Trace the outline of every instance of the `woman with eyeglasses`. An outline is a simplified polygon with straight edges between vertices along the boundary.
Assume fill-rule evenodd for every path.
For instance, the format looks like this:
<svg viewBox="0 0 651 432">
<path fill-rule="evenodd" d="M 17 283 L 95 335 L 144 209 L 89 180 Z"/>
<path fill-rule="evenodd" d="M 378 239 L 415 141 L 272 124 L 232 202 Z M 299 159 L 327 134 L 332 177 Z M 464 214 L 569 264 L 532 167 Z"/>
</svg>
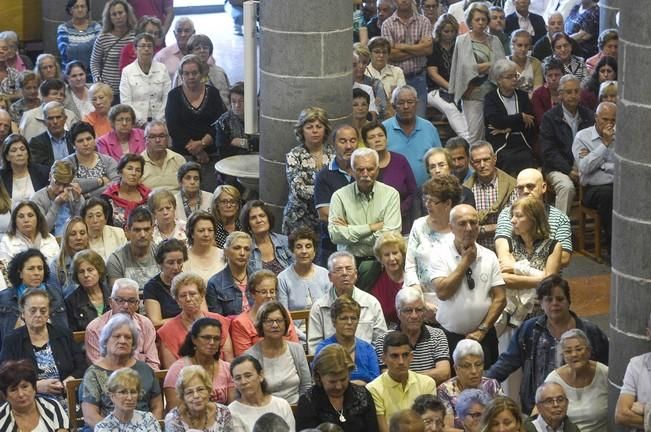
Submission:
<svg viewBox="0 0 651 432">
<path fill-rule="evenodd" d="M 213 194 L 211 212 L 217 222 L 215 232 L 215 236 L 216 246 L 221 249 L 224 249 L 224 244 L 229 234 L 235 231 L 241 231 L 241 225 L 238 217 L 241 206 L 241 195 L 239 190 L 234 186 L 225 184 L 217 187 Z"/>
<path fill-rule="evenodd" d="M 247 288 L 253 301 L 248 310 L 240 314 L 231 321 L 231 334 L 233 342 L 233 349 L 236 356 L 242 354 L 262 338 L 259 334 L 255 326 L 259 310 L 265 303 L 276 300 L 278 280 L 275 274 L 268 270 L 260 270 L 250 275 Z M 288 333 L 282 337 L 293 342 L 298 342 L 298 337 L 293 322 L 291 320 L 284 332 Z"/>
<path fill-rule="evenodd" d="M 467 389 L 460 392 L 457 402 L 457 414 L 460 419 L 458 423 L 455 420 L 455 428 L 463 430 L 465 432 L 482 432 L 486 429 L 481 429 L 481 420 L 485 410 L 491 398 L 484 391 L 477 389 Z M 447 415 L 446 420 L 451 416 Z"/>
<path fill-rule="evenodd" d="M 139 35 L 145 33 L 150 34 L 154 39 L 154 45 L 153 50 L 154 54 L 161 50 L 164 46 L 164 39 L 163 28 L 161 20 L 155 16 L 143 15 L 139 19 L 135 31 L 135 35 Z M 120 56 L 119 65 L 120 71 L 137 60 L 137 47 L 133 44 L 129 44 L 123 47 Z"/>
<path fill-rule="evenodd" d="M 219 314 L 205 311 L 205 283 L 199 275 L 188 272 L 182 272 L 175 276 L 171 284 L 171 294 L 181 309 L 181 313 L 165 322 L 157 331 L 159 342 L 159 355 L 163 368 L 168 368 L 180 358 L 179 350 L 192 326 L 197 319 L 208 317 L 220 321 L 224 330 L 221 335 L 219 346 L 221 355 L 224 360 L 229 361 L 233 358 L 231 339 L 228 332 L 229 324 L 228 320 Z"/>
<path fill-rule="evenodd" d="M 291 323 L 290 315 L 281 303 L 274 301 L 270 301 L 261 306 L 256 316 L 255 325 L 257 335 L 262 338 L 245 352 L 256 358 L 262 365 L 264 369 L 269 391 L 272 395 L 283 398 L 291 404 L 296 404 L 300 396 L 306 393 L 312 384 L 309 367 L 302 344 L 286 340 Z"/>
<path fill-rule="evenodd" d="M 96 143 L 98 153 L 107 155 L 118 161 L 127 154 L 131 153 L 140 154 L 146 149 L 146 145 L 144 135 L 144 131 L 136 126 L 136 113 L 134 109 L 131 105 L 123 104 L 119 104 L 111 107 L 108 113 L 108 117 L 111 125 L 111 131 L 98 137 Z"/>
<path fill-rule="evenodd" d="M 220 342 L 224 333 L 228 333 L 228 328 L 223 326 L 220 320 L 208 317 L 196 319 L 187 334 L 183 343 L 179 349 L 179 358 L 169 368 L 163 385 L 168 411 L 179 405 L 180 400 L 175 390 L 178 377 L 183 369 L 192 365 L 200 366 L 206 371 L 210 384 L 209 401 L 226 405 L 235 400 L 236 394 L 230 371 L 230 363 L 221 359 Z"/>
<path fill-rule="evenodd" d="M 200 366 L 185 366 L 180 372 L 176 381 L 176 396 L 179 404 L 168 413 L 165 418 L 165 432 L 174 432 L 199 431 L 206 432 L 222 432 L 234 430 L 230 410 L 224 405 L 210 400 L 210 392 L 212 383 L 207 371 Z"/>
</svg>

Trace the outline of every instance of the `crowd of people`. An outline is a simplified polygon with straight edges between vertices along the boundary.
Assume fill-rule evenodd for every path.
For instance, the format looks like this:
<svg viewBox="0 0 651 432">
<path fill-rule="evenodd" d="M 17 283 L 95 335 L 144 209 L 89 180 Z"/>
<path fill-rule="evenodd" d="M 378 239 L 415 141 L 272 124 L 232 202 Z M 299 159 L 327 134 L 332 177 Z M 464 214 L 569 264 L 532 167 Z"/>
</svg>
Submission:
<svg viewBox="0 0 651 432">
<path fill-rule="evenodd" d="M 572 259 L 571 209 L 576 196 L 599 213 L 608 242 L 611 231 L 617 85 L 617 28 L 599 32 L 599 5 L 593 0 L 536 1 L 371 0 L 355 5 L 351 123 L 334 126 L 321 106 L 302 107 L 294 129 L 297 144 L 286 153 L 287 204 L 282 212 L 249 195 L 236 180 L 213 170 L 216 160 L 259 151 L 258 141 L 244 134 L 244 84 L 231 84 L 207 35 L 198 34 L 187 16 L 174 20 L 171 1 L 107 0 L 99 23 L 90 18 L 88 0 L 67 0 L 69 21 L 58 26 L 56 53 L 42 53 L 34 61 L 18 52 L 16 34 L 0 32 L 0 179 L 0 359 L 0 430 L 69 430 L 66 382 L 81 379 L 78 399 L 86 430 L 199 431 L 441 431 L 492 432 L 606 431 L 608 427 L 608 339 L 601 329 L 571 311 L 571 285 L 559 275 Z M 641 430 L 651 427 L 648 353 L 630 360 L 616 409 L 615 423 Z M 453 135 L 444 142 L 429 117 L 436 111 L 447 120 Z M 228 0 L 236 34 L 241 33 L 241 2 Z M 165 47 L 167 31 L 172 30 L 176 42 Z M 84 343 L 76 343 L 72 333 L 84 331 Z"/>
</svg>

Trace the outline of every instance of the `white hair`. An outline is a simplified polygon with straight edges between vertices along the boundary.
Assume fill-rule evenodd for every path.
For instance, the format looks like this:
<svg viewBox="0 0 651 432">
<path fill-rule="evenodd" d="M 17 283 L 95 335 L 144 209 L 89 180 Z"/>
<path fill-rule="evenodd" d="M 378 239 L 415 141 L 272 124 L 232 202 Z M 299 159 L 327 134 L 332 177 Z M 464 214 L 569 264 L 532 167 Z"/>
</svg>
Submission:
<svg viewBox="0 0 651 432">
<path fill-rule="evenodd" d="M 484 353 L 481 344 L 475 340 L 471 339 L 464 339 L 459 341 L 453 353 L 453 361 L 455 365 L 458 365 L 463 358 L 469 355 L 477 356 L 484 359 Z"/>
<path fill-rule="evenodd" d="M 412 287 L 406 287 L 399 290 L 395 298 L 395 304 L 396 310 L 400 310 L 404 304 L 411 303 L 417 301 L 421 301 L 424 305 L 424 297 L 422 292 L 420 289 Z"/>
<path fill-rule="evenodd" d="M 118 291 L 125 288 L 132 289 L 137 296 L 139 292 L 139 286 L 137 282 L 132 279 L 128 278 L 119 278 L 114 282 L 111 293 L 111 297 L 115 297 Z"/>
<path fill-rule="evenodd" d="M 404 91 L 408 91 L 410 92 L 417 98 L 418 95 L 416 89 L 412 86 L 408 85 L 404 85 L 398 87 L 393 90 L 391 97 L 391 104 L 394 105 L 396 104 L 396 101 L 400 93 Z"/>
<path fill-rule="evenodd" d="M 334 268 L 334 261 L 339 258 L 344 257 L 350 258 L 353 262 L 353 265 L 355 265 L 355 257 L 350 252 L 346 251 L 339 251 L 332 253 L 328 258 L 327 262 L 328 272 L 332 272 Z"/>
<path fill-rule="evenodd" d="M 379 156 L 377 152 L 373 149 L 366 147 L 362 147 L 364 148 L 359 148 L 353 151 L 350 161 L 351 166 L 354 171 L 355 165 L 355 159 L 362 157 L 368 157 L 372 156 L 374 160 L 376 167 L 380 166 L 379 165 Z"/>
</svg>

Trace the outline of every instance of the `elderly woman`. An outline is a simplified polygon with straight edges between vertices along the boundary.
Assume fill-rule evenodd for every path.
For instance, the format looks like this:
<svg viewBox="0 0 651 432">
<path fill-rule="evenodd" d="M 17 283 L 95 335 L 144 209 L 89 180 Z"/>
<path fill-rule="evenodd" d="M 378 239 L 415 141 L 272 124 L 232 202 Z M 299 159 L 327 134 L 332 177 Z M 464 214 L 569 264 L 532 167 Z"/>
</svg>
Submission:
<svg viewBox="0 0 651 432">
<path fill-rule="evenodd" d="M 606 81 L 601 84 L 599 90 L 599 102 L 608 102 L 617 103 L 618 93 L 618 88 L 617 81 Z"/>
<path fill-rule="evenodd" d="M 166 103 L 171 84 L 168 72 L 165 65 L 154 60 L 155 45 L 156 41 L 153 35 L 146 33 L 140 33 L 134 39 L 133 45 L 136 47 L 137 59 L 123 69 L 119 87 L 121 104 L 131 105 L 135 113 L 135 124 L 142 128 L 150 120 L 164 120 Z"/>
<path fill-rule="evenodd" d="M 172 279 L 171 292 L 172 296 L 181 309 L 180 313 L 166 322 L 158 329 L 159 351 L 162 367 L 169 368 L 179 357 L 179 349 L 183 343 L 187 333 L 191 328 L 193 322 L 203 317 L 209 317 L 220 321 L 224 329 L 219 344 L 220 351 L 223 359 L 229 362 L 233 357 L 233 350 L 228 330 L 229 326 L 228 320 L 219 314 L 205 311 L 204 305 L 206 288 L 203 279 L 194 273 L 182 272 Z"/>
<path fill-rule="evenodd" d="M 563 64 L 557 59 L 550 57 L 543 62 L 544 85 L 535 90 L 531 98 L 532 106 L 536 121 L 537 126 L 540 127 L 544 114 L 554 106 L 560 102 L 560 95 L 558 91 L 560 80 L 563 74 Z"/>
<path fill-rule="evenodd" d="M 395 306 L 395 296 L 403 285 L 405 272 L 404 271 L 405 257 L 407 250 L 407 245 L 404 239 L 400 233 L 392 231 L 388 231 L 380 234 L 375 242 L 373 250 L 376 258 L 382 265 L 382 271 L 371 287 L 370 292 L 374 297 L 378 299 L 384 313 L 386 323 L 398 323 L 398 318 Z"/>
<path fill-rule="evenodd" d="M 233 341 L 233 350 L 236 356 L 241 354 L 247 350 L 256 343 L 263 337 L 256 327 L 259 322 L 258 317 L 258 312 L 265 303 L 276 300 L 277 284 L 277 278 L 275 274 L 268 270 L 259 270 L 251 275 L 248 282 L 247 289 L 252 301 L 248 310 L 241 313 L 232 320 L 231 325 L 231 334 Z M 298 342 L 296 330 L 292 321 L 283 329 L 283 337 L 292 342 Z"/>
<path fill-rule="evenodd" d="M 117 168 L 119 175 L 119 180 L 109 185 L 101 196 L 108 198 L 112 206 L 113 222 L 113 226 L 118 227 L 124 227 L 132 210 L 137 207 L 145 204 L 150 191 L 141 181 L 145 163 L 142 155 L 131 153 L 127 153 L 122 157 L 118 163 Z"/>
<path fill-rule="evenodd" d="M 36 60 L 34 68 L 34 72 L 38 75 L 42 82 L 47 80 L 54 79 L 62 79 L 61 69 L 59 64 L 55 56 L 51 54 L 47 53 L 39 54 Z"/>
<path fill-rule="evenodd" d="M 96 136 L 102 136 L 111 132 L 112 128 L 108 116 L 113 98 L 113 91 L 109 85 L 101 82 L 99 82 L 92 85 L 88 90 L 90 99 L 94 109 L 93 111 L 85 115 L 82 120 L 90 124 L 94 128 Z"/>
<path fill-rule="evenodd" d="M 605 56 L 609 56 L 618 59 L 618 51 L 619 33 L 617 29 L 607 29 L 601 32 L 597 41 L 598 53 L 591 57 L 586 59 L 586 67 L 588 72 L 592 73 L 597 63 Z"/>
<path fill-rule="evenodd" d="M 404 285 L 421 287 L 421 284 L 428 284 L 431 279 L 427 274 L 429 253 L 440 245 L 445 238 L 452 236 L 449 225 L 449 215 L 452 208 L 461 202 L 462 189 L 457 178 L 448 174 L 432 178 L 424 183 L 422 190 L 422 201 L 427 210 L 427 215 L 415 220 L 410 233 L 405 260 L 405 268 Z M 430 288 L 423 285 L 423 291 L 427 292 Z"/>
<path fill-rule="evenodd" d="M 214 123 L 215 131 L 215 140 L 219 154 L 221 159 L 235 155 L 255 153 L 259 151 L 259 140 L 257 137 L 247 138 L 244 132 L 244 83 L 240 81 L 234 84 L 229 90 L 229 107 L 228 111 L 221 115 L 218 120 Z M 226 181 L 230 184 L 236 184 L 236 178 L 229 176 L 224 176 Z"/>
<path fill-rule="evenodd" d="M 453 94 L 455 105 L 463 100 L 463 112 L 467 122 L 470 140 L 472 142 L 483 138 L 484 134 L 483 107 L 484 96 L 493 88 L 487 76 L 493 63 L 504 57 L 504 49 L 498 37 L 488 34 L 486 30 L 490 19 L 488 7 L 482 2 L 474 2 L 466 9 L 465 19 L 469 32 L 458 37 L 452 59 L 448 92 Z"/>
<path fill-rule="evenodd" d="M 599 103 L 599 91 L 601 83 L 608 81 L 616 81 L 618 77 L 618 72 L 617 59 L 609 56 L 606 56 L 601 58 L 592 71 L 590 76 L 582 83 L 582 87 L 580 95 L 580 104 L 594 111 Z"/>
<path fill-rule="evenodd" d="M 248 266 L 250 273 L 262 269 L 270 270 L 277 275 L 292 263 L 292 257 L 288 245 L 287 238 L 285 235 L 274 233 L 271 230 L 274 225 L 274 216 L 264 202 L 259 200 L 254 200 L 248 202 L 244 207 L 240 215 L 240 222 L 244 231 L 249 233 L 253 237 L 252 251 Z"/>
<path fill-rule="evenodd" d="M 496 397 L 485 406 L 484 412 L 482 417 L 480 430 L 487 432 L 524 432 L 523 421 L 523 415 L 518 405 L 511 398 L 505 397 Z"/>
<path fill-rule="evenodd" d="M 159 274 L 155 276 L 145 284 L 143 293 L 145 312 L 147 316 L 155 326 L 160 326 L 165 322 L 181 313 L 181 309 L 171 293 L 171 286 L 173 278 L 183 271 L 183 266 L 187 259 L 187 248 L 184 242 L 174 238 L 161 241 L 156 248 L 155 259 L 161 270 Z"/>
<path fill-rule="evenodd" d="M 175 385 L 182 369 L 191 365 L 201 366 L 208 374 L 209 380 L 212 384 L 208 387 L 210 391 L 209 400 L 226 405 L 236 399 L 235 389 L 229 369 L 231 364 L 221 359 L 220 342 L 224 333 L 228 334 L 228 328 L 223 327 L 221 321 L 213 318 L 206 317 L 195 320 L 186 335 L 183 343 L 179 349 L 179 358 L 169 368 L 163 385 L 165 394 L 167 408 L 177 407 L 182 398 L 178 397 L 175 391 Z"/>
<path fill-rule="evenodd" d="M 31 362 L 37 371 L 36 389 L 39 394 L 48 396 L 55 399 L 64 406 L 67 406 L 65 394 L 65 385 L 67 381 L 76 378 L 81 378 L 86 367 L 86 361 L 79 345 L 73 341 L 72 334 L 68 329 L 48 323 L 51 307 L 51 298 L 47 291 L 31 288 L 26 290 L 20 299 L 20 306 L 22 317 L 25 325 L 14 330 L 4 336 L 0 356 L 0 363 L 9 360 L 18 360 L 25 359 Z"/>
<path fill-rule="evenodd" d="M 145 15 L 140 16 L 135 30 L 135 35 L 148 34 L 152 36 L 154 40 L 153 47 L 153 54 L 157 53 L 160 49 L 164 47 L 165 40 L 164 39 L 165 36 L 161 20 L 154 16 Z M 121 72 L 129 65 L 137 60 L 137 44 L 127 44 L 122 50 L 120 54 L 119 67 Z"/>
<path fill-rule="evenodd" d="M 139 430 L 155 432 L 160 432 L 160 427 L 156 418 L 149 412 L 136 410 L 136 403 L 141 390 L 140 377 L 137 371 L 130 368 L 126 367 L 115 371 L 108 377 L 107 386 L 108 394 L 114 406 L 113 411 L 97 424 L 94 429 L 95 432 L 112 432 L 118 430 Z"/>
<path fill-rule="evenodd" d="M 321 350 L 333 344 L 338 344 L 344 348 L 350 357 L 354 364 L 354 368 L 349 372 L 349 377 L 352 382 L 358 385 L 365 385 L 372 381 L 380 375 L 380 370 L 377 356 L 372 345 L 365 341 L 355 337 L 361 311 L 360 305 L 348 295 L 344 294 L 336 299 L 330 310 L 331 319 L 335 330 L 335 334 L 321 341 L 316 348 L 315 353 L 317 356 Z"/>
<path fill-rule="evenodd" d="M 210 391 L 212 387 L 212 380 L 207 371 L 199 365 L 191 365 L 183 368 L 180 372 L 176 381 L 176 396 L 179 401 L 179 405 L 171 410 L 165 418 L 165 432 L 182 432 L 196 430 L 207 432 L 217 432 L 233 430 L 231 415 L 229 409 L 223 405 L 210 400 Z"/>
<path fill-rule="evenodd" d="M 56 258 L 60 251 L 60 248 L 54 236 L 48 232 L 47 223 L 38 206 L 33 201 L 22 201 L 12 210 L 9 228 L 0 241 L 0 260 L 8 263 L 20 252 L 33 248 L 40 250 L 45 259 L 44 262 L 46 266 Z"/>
<path fill-rule="evenodd" d="M 501 59 L 495 62 L 492 71 L 493 77 L 497 83 L 497 89 L 491 91 L 485 95 L 484 104 L 484 118 L 486 129 L 486 139 L 492 144 L 497 160 L 497 167 L 514 177 L 525 168 L 532 168 L 539 165 L 533 150 L 533 142 L 535 129 L 535 119 L 529 97 L 527 93 L 517 88 L 517 64 L 507 59 Z"/>
<path fill-rule="evenodd" d="M 106 261 L 111 254 L 122 245 L 126 244 L 127 240 L 124 231 L 120 228 L 108 225 L 108 220 L 112 218 L 112 207 L 108 201 L 103 197 L 92 197 L 86 201 L 84 206 L 81 211 L 81 216 L 86 223 L 88 230 L 90 248 L 96 252 Z"/>
<path fill-rule="evenodd" d="M 187 239 L 185 221 L 176 218 L 176 200 L 174 194 L 167 189 L 159 188 L 152 191 L 147 200 L 147 206 L 154 216 L 155 222 L 153 232 L 153 243 L 157 245 L 164 240 L 174 238 L 186 243 Z"/>
<path fill-rule="evenodd" d="M 529 55 L 532 45 L 532 36 L 527 30 L 520 29 L 515 31 L 511 35 L 511 54 L 508 58 L 516 65 L 517 79 L 517 89 L 526 93 L 530 97 L 536 89 L 543 85 L 543 78 L 541 62 L 536 58 Z"/>
<path fill-rule="evenodd" d="M 105 5 L 102 14 L 102 32 L 95 41 L 90 58 L 90 66 L 94 81 L 109 84 L 115 96 L 119 95 L 120 74 L 119 63 L 120 53 L 124 46 L 133 42 L 135 34 L 136 19 L 131 6 L 126 0 L 109 0 Z"/>
<path fill-rule="evenodd" d="M 598 1 L 592 0 L 580 0 L 570 11 L 568 16 L 565 19 L 565 32 L 577 43 L 578 51 L 583 58 L 587 58 L 591 57 L 597 53 L 597 38 L 599 34 L 599 8 Z"/>
<path fill-rule="evenodd" d="M 138 410 L 152 413 L 156 419 L 161 419 L 163 414 L 163 403 L 159 383 L 151 367 L 142 361 L 135 359 L 134 353 L 138 344 L 139 332 L 137 326 L 127 314 L 120 313 L 113 316 L 102 329 L 99 339 L 101 358 L 87 369 L 84 375 L 80 393 L 81 406 L 85 423 L 91 429 L 113 411 L 115 406 L 109 392 L 108 383 L 108 378 L 114 371 L 124 368 L 132 368 L 140 377 L 141 387 L 136 399 L 135 405 Z"/>
<path fill-rule="evenodd" d="M 200 189 L 202 178 L 202 170 L 201 165 L 196 162 L 188 162 L 179 167 L 177 174 L 177 179 L 179 186 L 179 191 L 174 193 L 176 201 L 176 218 L 183 221 L 187 221 L 191 214 L 199 210 L 210 210 L 210 205 L 212 197 L 210 193 Z"/>
<path fill-rule="evenodd" d="M 429 394 L 425 394 L 419 396 L 415 399 L 411 409 L 417 413 L 421 418 L 425 427 L 423 432 L 442 432 L 445 426 L 444 421 L 446 411 L 444 406 L 436 396 Z"/>
<path fill-rule="evenodd" d="M 386 95 L 391 95 L 396 88 L 406 85 L 404 74 L 401 68 L 393 65 L 389 64 L 389 57 L 391 53 L 391 44 L 388 39 L 377 35 L 369 40 L 368 47 L 371 62 L 366 67 L 365 74 L 370 77 L 381 81 Z"/>
<path fill-rule="evenodd" d="M 0 393 L 5 401 L 0 407 L 0 429 L 8 431 L 35 430 L 34 426 L 39 426 L 46 430 L 57 432 L 64 432 L 69 430 L 69 420 L 65 409 L 55 400 L 41 396 L 37 396 L 37 370 L 28 359 L 19 361 L 8 361 L 0 365 Z"/>
<path fill-rule="evenodd" d="M 165 112 L 165 116 L 172 141 L 172 150 L 203 164 L 204 190 L 214 190 L 217 185 L 214 164 L 217 160 L 213 124 L 227 110 L 217 89 L 204 83 L 201 78 L 205 75 L 206 65 L 197 55 L 191 54 L 182 58 L 178 67 L 178 73 L 181 77 L 182 85 L 171 90 L 169 94 Z"/>
<path fill-rule="evenodd" d="M 434 147 L 428 150 L 423 157 L 427 172 L 430 178 L 445 176 L 453 174 L 454 161 L 450 152 L 447 148 Z M 413 201 L 415 209 L 413 217 L 423 215 L 428 212 L 422 198 L 422 187 L 420 187 L 416 194 L 418 199 Z M 472 190 L 461 184 L 462 194 L 460 203 L 471 205 L 472 207 L 476 206 L 474 194 Z M 465 141 L 463 138 L 458 137 L 455 139 Z"/>
<path fill-rule="evenodd" d="M 27 140 L 20 134 L 10 134 L 4 141 L 2 148 L 3 167 L 0 170 L 0 177 L 6 189 L 14 204 L 30 198 L 36 191 L 41 189 L 49 184 L 49 167 L 31 162 L 31 152 L 29 148 Z"/>
<path fill-rule="evenodd" d="M 250 309 L 253 299 L 247 287 L 249 275 L 248 264 L 252 246 L 252 238 L 247 234 L 240 231 L 235 231 L 226 238 L 224 246 L 224 255 L 226 259 L 226 266 L 222 271 L 211 277 L 208 283 L 206 295 L 208 310 L 227 316 L 237 315 Z"/>
<path fill-rule="evenodd" d="M 387 135 L 385 126 L 381 122 L 374 121 L 365 125 L 361 130 L 361 137 L 366 146 L 378 152 L 380 173 L 377 180 L 392 187 L 398 191 L 400 195 L 400 205 L 403 234 L 408 233 L 412 223 L 411 210 L 415 193 L 417 189 L 415 177 L 407 159 L 402 155 L 396 152 L 388 151 L 387 146 Z"/>
<path fill-rule="evenodd" d="M 68 85 L 66 93 L 65 106 L 77 115 L 77 118 L 81 119 L 88 114 L 93 111 L 93 106 L 90 99 L 87 81 L 87 68 L 84 63 L 78 60 L 73 60 L 66 65 L 64 72 L 64 76 L 65 80 Z"/>
<path fill-rule="evenodd" d="M 97 140 L 97 149 L 98 153 L 107 155 L 118 161 L 126 154 L 131 153 L 139 154 L 143 152 L 146 146 L 144 136 L 144 131 L 136 127 L 136 115 L 134 110 L 130 105 L 124 104 L 119 104 L 112 107 L 108 114 L 109 120 L 111 124 L 111 131 L 101 136 Z"/>
<path fill-rule="evenodd" d="M 70 293 L 65 299 L 65 303 L 69 327 L 73 331 L 84 331 L 90 322 L 110 309 L 109 294 L 106 287 L 106 267 L 103 258 L 94 251 L 88 249 L 76 253 L 72 261 L 72 280 L 78 284 L 75 290 Z"/>
<path fill-rule="evenodd" d="M 231 364 L 230 370 L 238 392 L 238 399 L 230 404 L 228 408 L 233 419 L 234 431 L 252 432 L 255 423 L 259 417 L 266 413 L 271 412 L 278 414 L 287 422 L 291 430 L 295 430 L 295 420 L 289 403 L 283 399 L 270 394 L 261 363 L 255 358 L 246 354 L 236 358 Z"/>
<path fill-rule="evenodd" d="M 215 246 L 215 236 L 216 222 L 213 216 L 208 211 L 200 210 L 193 213 L 188 220 L 186 232 L 189 247 L 188 250 L 188 260 L 185 266 L 186 270 L 198 274 L 207 283 L 212 276 L 223 270 L 226 264 L 224 258 L 223 250 Z"/>
<path fill-rule="evenodd" d="M 214 217 L 216 222 L 215 237 L 216 246 L 223 250 L 225 241 L 228 235 L 235 231 L 241 231 L 241 226 L 238 218 L 241 205 L 241 196 L 239 190 L 234 186 L 224 184 L 217 187 L 214 192 L 212 199 L 211 212 Z"/>
<path fill-rule="evenodd" d="M 536 389 L 542 384 L 547 375 L 557 368 L 557 341 L 566 330 L 576 328 L 582 330 L 587 335 L 592 349 L 590 353 L 591 359 L 607 364 L 608 360 L 608 340 L 605 334 L 595 325 L 579 318 L 570 308 L 570 287 L 566 280 L 557 275 L 551 275 L 542 280 L 536 290 L 537 298 L 544 312 L 543 316 L 531 318 L 523 323 L 516 331 L 509 344 L 507 350 L 502 353 L 495 364 L 486 372 L 486 376 L 503 381 L 513 372 L 522 367 L 523 377 L 520 392 L 521 404 L 524 412 L 531 412 L 535 404 L 534 399 Z"/>
<path fill-rule="evenodd" d="M 544 61 L 546 61 L 551 57 L 558 59 L 563 65 L 563 75 L 568 74 L 572 74 L 580 80 L 582 81 L 587 75 L 587 71 L 584 58 L 577 56 L 573 54 L 573 42 L 570 36 L 563 32 L 559 32 L 552 35 L 551 41 L 553 52 L 552 56 L 546 58 Z"/>
<path fill-rule="evenodd" d="M 11 114 L 12 122 L 17 125 L 20 123 L 23 113 L 32 109 L 40 107 L 41 103 L 39 96 L 39 88 L 41 81 L 37 74 L 31 71 L 24 71 L 18 76 L 17 85 L 20 92 L 21 98 L 11 104 L 9 112 Z M 14 130 L 12 124 L 12 130 Z"/>
<path fill-rule="evenodd" d="M 591 347 L 589 339 L 584 332 L 578 329 L 571 329 L 562 334 L 559 342 L 565 364 L 550 373 L 544 381 L 557 383 L 562 386 L 569 403 L 567 413 L 568 418 L 583 432 L 594 432 L 608 430 L 608 366 L 597 361 L 591 360 Z"/>
<path fill-rule="evenodd" d="M 323 167 L 329 164 L 334 157 L 334 150 L 327 141 L 331 131 L 331 126 L 326 111 L 318 107 L 310 107 L 301 111 L 294 130 L 299 145 L 290 150 L 286 156 L 286 173 L 289 192 L 287 203 L 284 209 L 282 228 L 283 233 L 289 234 L 290 230 L 300 224 L 316 230 L 318 226 L 318 215 L 314 205 L 314 179 L 317 172 Z"/>
<path fill-rule="evenodd" d="M 86 65 L 90 64 L 91 53 L 95 40 L 102 30 L 101 25 L 97 22 L 90 19 L 90 0 L 68 0 L 65 7 L 66 12 L 71 19 L 59 25 L 57 29 L 57 45 L 62 63 L 65 67 L 71 60 L 78 60 Z"/>
<path fill-rule="evenodd" d="M 479 432 L 484 430 L 480 426 L 481 419 L 485 409 L 492 398 L 483 391 L 479 389 L 466 389 L 459 394 L 457 412 L 460 420 L 457 422 L 455 417 L 455 428 L 463 430 L 465 432 Z M 451 417 L 448 414 L 446 421 Z"/>
<path fill-rule="evenodd" d="M 370 432 L 379 431 L 375 406 L 372 396 L 365 387 L 350 382 L 350 373 L 355 368 L 354 363 L 343 346 L 335 343 L 325 347 L 315 356 L 312 367 L 314 384 L 310 390 L 299 398 L 296 421 L 298 430 L 309 428 L 315 428 L 319 425 L 326 422 L 338 425 L 345 432 L 369 431 Z"/>
<path fill-rule="evenodd" d="M 63 293 L 64 297 L 70 294 L 76 287 L 73 276 L 72 261 L 75 254 L 89 247 L 89 242 L 88 231 L 85 223 L 80 216 L 72 216 L 65 225 L 61 239 L 61 250 L 57 257 L 50 264 L 50 272 L 53 277 L 48 282 L 53 284 Z"/>
<path fill-rule="evenodd" d="M 477 341 L 470 339 L 463 339 L 457 345 L 453 353 L 453 360 L 456 376 L 448 380 L 439 386 L 437 390 L 437 394 L 446 407 L 448 415 L 450 419 L 449 426 L 454 418 L 454 427 L 461 427 L 464 420 L 457 407 L 458 399 L 463 390 L 470 389 L 478 389 L 485 393 L 490 399 L 504 394 L 498 381 L 494 379 L 483 377 L 484 365 L 484 355 L 482 347 Z"/>
<path fill-rule="evenodd" d="M 261 306 L 256 316 L 255 327 L 258 337 L 262 338 L 245 352 L 256 358 L 262 365 L 265 370 L 265 379 L 267 380 L 269 392 L 275 396 L 283 398 L 291 404 L 297 404 L 299 396 L 305 394 L 312 385 L 308 363 L 305 356 L 303 346 L 299 343 L 286 340 L 291 324 L 291 320 L 289 314 L 282 304 L 276 301 L 270 301 Z M 237 328 L 233 322 L 233 330 Z"/>
</svg>

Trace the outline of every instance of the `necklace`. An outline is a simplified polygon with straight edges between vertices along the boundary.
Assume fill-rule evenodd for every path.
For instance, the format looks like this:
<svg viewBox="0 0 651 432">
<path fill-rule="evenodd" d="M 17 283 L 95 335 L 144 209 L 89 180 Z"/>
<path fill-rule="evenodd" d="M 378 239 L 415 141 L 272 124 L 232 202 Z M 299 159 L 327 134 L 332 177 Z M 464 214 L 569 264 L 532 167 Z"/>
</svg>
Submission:
<svg viewBox="0 0 651 432">
<path fill-rule="evenodd" d="M 246 273 L 243 274 L 245 275 L 241 278 L 236 277 L 234 273 L 232 273 L 232 278 L 241 284 L 247 279 L 247 277 Z"/>
<path fill-rule="evenodd" d="M 330 402 L 332 407 L 339 416 L 339 422 L 341 423 L 345 423 L 346 421 L 346 419 L 343 413 L 344 413 L 344 408 L 342 404 L 342 410 L 337 410 L 332 403 L 333 402 Z"/>
</svg>

